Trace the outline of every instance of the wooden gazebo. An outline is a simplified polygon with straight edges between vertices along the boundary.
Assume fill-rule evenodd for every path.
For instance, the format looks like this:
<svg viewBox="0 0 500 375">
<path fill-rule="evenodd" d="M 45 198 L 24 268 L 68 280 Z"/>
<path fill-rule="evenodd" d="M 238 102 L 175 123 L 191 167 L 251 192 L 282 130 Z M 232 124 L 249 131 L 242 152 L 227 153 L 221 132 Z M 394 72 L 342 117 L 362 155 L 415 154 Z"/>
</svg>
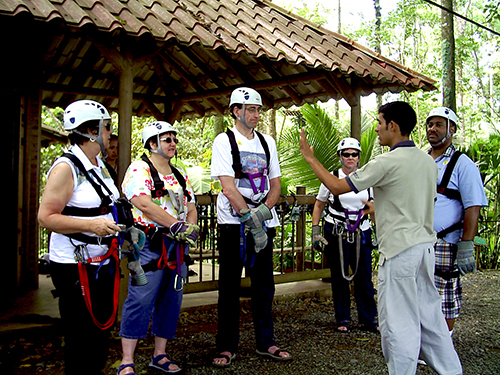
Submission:
<svg viewBox="0 0 500 375">
<path fill-rule="evenodd" d="M 119 114 L 120 169 L 122 174 L 130 158 L 131 115 L 149 115 L 170 121 L 191 117 L 226 113 L 229 93 L 235 88 L 243 85 L 255 88 L 263 95 L 265 108 L 278 108 L 344 98 L 352 108 L 352 135 L 359 138 L 361 117 L 360 97 L 374 93 L 426 90 L 434 90 L 435 81 L 410 70 L 360 45 L 348 38 L 320 27 L 265 0 L 5 0 L 0 2 L 1 70 L 4 74 L 0 88 L 0 106 L 9 145 L 9 164 L 6 213 L 10 219 L 4 232 L 8 234 L 8 242 L 4 252 L 5 268 L 0 277 L 5 291 L 37 288 L 37 213 L 39 194 L 38 182 L 41 135 L 40 114 L 42 105 L 64 107 L 76 99 L 94 99 Z"/>
</svg>

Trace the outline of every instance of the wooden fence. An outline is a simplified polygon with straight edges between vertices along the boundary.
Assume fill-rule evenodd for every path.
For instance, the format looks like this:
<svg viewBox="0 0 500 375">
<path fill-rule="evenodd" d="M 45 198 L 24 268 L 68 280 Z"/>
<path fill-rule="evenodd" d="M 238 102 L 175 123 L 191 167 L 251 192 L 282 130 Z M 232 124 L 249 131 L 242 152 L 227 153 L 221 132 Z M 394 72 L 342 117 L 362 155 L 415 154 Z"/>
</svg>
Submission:
<svg viewBox="0 0 500 375">
<path fill-rule="evenodd" d="M 275 274 L 275 283 L 281 283 L 312 279 L 325 278 L 330 276 L 323 254 L 311 248 L 311 238 L 310 221 L 315 199 L 314 195 L 305 195 L 305 188 L 298 188 L 296 194 L 280 197 L 276 205 L 276 209 L 280 222 L 280 226 L 276 228 L 276 235 L 274 243 L 274 254 L 273 258 Z M 189 293 L 213 290 L 218 288 L 218 262 L 217 239 L 218 231 L 216 213 L 216 195 L 197 195 L 198 207 L 198 222 L 200 226 L 200 235 L 197 248 L 191 250 L 190 255 L 193 263 L 190 267 L 190 271 L 184 293 Z M 242 287 L 249 286 L 249 279 L 243 276 Z"/>
</svg>

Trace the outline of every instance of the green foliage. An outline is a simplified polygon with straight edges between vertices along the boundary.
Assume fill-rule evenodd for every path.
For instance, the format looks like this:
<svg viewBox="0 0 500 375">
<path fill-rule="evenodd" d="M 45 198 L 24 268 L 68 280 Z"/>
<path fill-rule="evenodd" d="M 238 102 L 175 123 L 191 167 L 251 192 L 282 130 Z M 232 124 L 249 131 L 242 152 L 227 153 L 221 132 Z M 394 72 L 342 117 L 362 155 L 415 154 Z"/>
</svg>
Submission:
<svg viewBox="0 0 500 375">
<path fill-rule="evenodd" d="M 302 117 L 296 118 L 296 125 L 282 131 L 279 137 L 278 150 L 282 172 L 282 186 L 286 186 L 284 194 L 294 191 L 296 186 L 304 186 L 308 188 L 308 193 L 317 192 L 321 183 L 301 155 L 299 141 L 302 123 L 305 125 L 307 140 L 314 149 L 315 156 L 327 170 L 332 171 L 341 167 L 337 151 L 337 145 L 343 138 L 350 136 L 347 127 L 336 120 L 324 109 L 317 105 L 306 104 L 299 110 Z M 362 136 L 361 143 L 363 152 L 361 156 L 360 165 L 364 164 L 380 151 L 373 121 L 369 115 L 363 115 L 362 120 Z"/>
<path fill-rule="evenodd" d="M 482 176 L 489 205 L 488 207 L 482 209 L 481 216 L 478 228 L 478 236 L 485 238 L 488 245 L 487 247 L 479 247 L 478 258 L 478 263 L 480 268 L 486 268 L 497 269 L 500 265 L 500 227 L 499 223 L 500 207 L 500 138 L 500 134 L 493 134 L 486 140 L 478 140 L 466 150 L 468 155 L 477 162 Z"/>
<path fill-rule="evenodd" d="M 319 2 L 315 2 L 312 6 L 308 4 L 309 2 L 303 0 L 292 5 L 285 4 L 284 2 L 279 0 L 277 2 L 276 0 L 272 1 L 283 7 L 289 11 L 303 18 L 313 22 L 319 26 L 321 26 L 328 22 L 327 18 L 331 13 L 329 9 Z"/>
</svg>

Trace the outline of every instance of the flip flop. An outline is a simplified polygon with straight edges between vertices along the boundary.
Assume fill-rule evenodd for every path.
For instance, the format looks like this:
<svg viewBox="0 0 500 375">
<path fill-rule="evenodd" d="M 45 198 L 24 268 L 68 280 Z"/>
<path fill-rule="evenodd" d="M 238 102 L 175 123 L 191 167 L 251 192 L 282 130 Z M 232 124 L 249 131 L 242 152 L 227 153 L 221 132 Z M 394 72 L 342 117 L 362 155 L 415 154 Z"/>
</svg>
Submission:
<svg viewBox="0 0 500 375">
<path fill-rule="evenodd" d="M 132 364 L 123 364 L 119 366 L 117 373 L 117 375 L 120 375 L 120 372 L 125 369 L 125 368 L 130 367 L 134 370 L 133 371 L 132 373 L 128 373 L 127 375 L 135 375 L 135 368 L 134 364 L 130 363 Z"/>
<path fill-rule="evenodd" d="M 229 356 L 225 354 L 220 353 L 217 357 L 213 358 L 221 358 L 226 359 L 226 363 L 217 363 L 213 361 L 212 360 L 212 365 L 216 367 L 227 367 L 231 366 L 232 363 L 236 356 L 236 354 L 231 354 L 233 355 Z"/>
<path fill-rule="evenodd" d="M 283 362 L 291 360 L 293 357 L 290 355 L 286 357 L 284 357 L 280 356 L 280 352 L 285 352 L 281 349 L 277 349 L 272 353 L 271 353 L 267 351 L 259 351 L 257 348 L 256 353 L 259 355 L 263 357 L 267 357 L 274 360 L 279 362 Z"/>
<path fill-rule="evenodd" d="M 335 331 L 342 333 L 346 333 L 350 332 L 350 326 L 348 322 L 342 322 L 344 323 L 340 323 L 335 329 Z M 347 328 L 344 330 L 340 329 L 342 328 Z"/>
<path fill-rule="evenodd" d="M 173 374 L 182 371 L 181 368 L 179 368 L 175 370 L 170 370 L 169 367 L 172 363 L 176 365 L 176 363 L 172 361 L 167 361 L 163 364 L 159 364 L 159 363 L 163 358 L 167 358 L 167 354 L 161 354 L 156 357 L 152 357 L 152 360 L 149 366 L 160 370 L 166 373 Z"/>
</svg>

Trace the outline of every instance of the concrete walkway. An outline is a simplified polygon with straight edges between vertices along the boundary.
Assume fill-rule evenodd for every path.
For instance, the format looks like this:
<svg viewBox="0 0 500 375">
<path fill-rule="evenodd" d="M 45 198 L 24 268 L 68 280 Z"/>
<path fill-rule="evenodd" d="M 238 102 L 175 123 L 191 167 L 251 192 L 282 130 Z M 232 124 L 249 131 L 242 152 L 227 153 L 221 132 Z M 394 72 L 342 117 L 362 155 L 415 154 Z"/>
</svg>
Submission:
<svg viewBox="0 0 500 375">
<path fill-rule="evenodd" d="M 58 300 L 53 298 L 51 291 L 54 288 L 50 277 L 46 275 L 39 275 L 39 290 L 28 292 L 22 297 L 17 299 L 10 303 L 0 307 L 0 332 L 11 331 L 21 329 L 26 329 L 54 324 L 59 320 Z M 276 287 L 275 299 L 285 299 L 302 297 L 308 295 L 312 296 L 323 295 L 331 295 L 331 291 L 330 284 L 319 280 L 308 280 L 306 281 L 277 284 Z M 216 308 L 218 294 L 217 290 L 207 292 L 185 294 L 183 299 L 182 310 L 188 310 L 194 308 Z M 242 302 L 248 298 L 242 297 Z"/>
</svg>

